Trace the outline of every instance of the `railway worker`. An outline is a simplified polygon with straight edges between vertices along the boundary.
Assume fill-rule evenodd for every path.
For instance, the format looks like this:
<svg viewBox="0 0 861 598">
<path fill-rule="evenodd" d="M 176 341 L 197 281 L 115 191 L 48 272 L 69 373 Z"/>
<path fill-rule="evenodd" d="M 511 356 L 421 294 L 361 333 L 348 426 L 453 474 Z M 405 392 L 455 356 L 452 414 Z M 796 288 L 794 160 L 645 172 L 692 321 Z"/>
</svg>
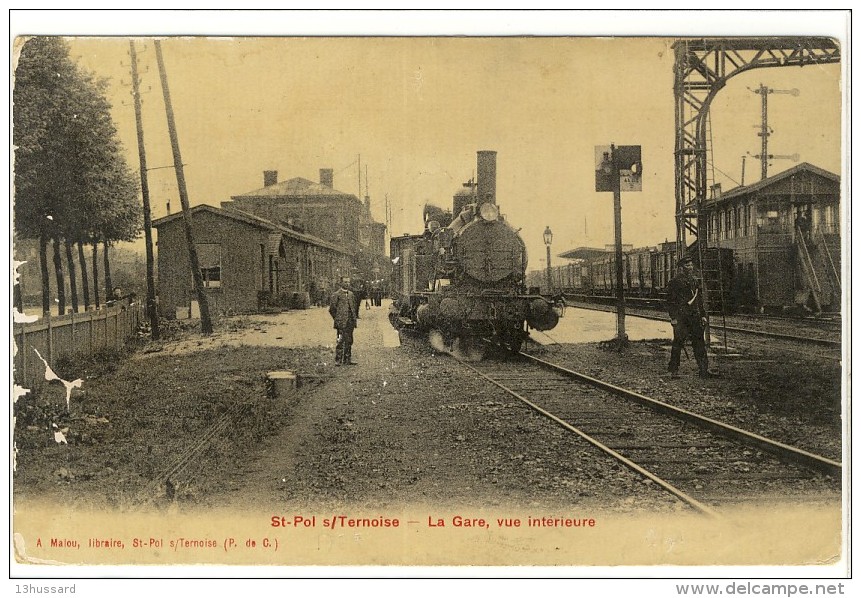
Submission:
<svg viewBox="0 0 861 598">
<path fill-rule="evenodd" d="M 805 211 L 800 211 L 797 216 L 795 225 L 798 232 L 801 235 L 805 241 L 810 241 L 810 234 L 811 230 L 810 221 Z"/>
<path fill-rule="evenodd" d="M 702 299 L 702 292 L 700 281 L 693 276 L 694 266 L 691 257 L 683 257 L 679 265 L 679 272 L 670 282 L 667 287 L 667 308 L 673 328 L 673 341 L 668 369 L 672 378 L 678 378 L 681 353 L 686 340 L 690 338 L 701 378 L 713 377 L 708 368 L 708 359 L 704 339 L 704 330 L 706 322 L 706 315 Z"/>
<path fill-rule="evenodd" d="M 359 316 L 358 304 L 355 295 L 350 289 L 350 277 L 342 277 L 340 281 L 340 288 L 330 297 L 329 312 L 333 319 L 334 327 L 337 331 L 336 353 L 335 358 L 336 365 L 356 365 L 351 359 L 351 349 L 353 341 L 353 332 L 356 327 Z"/>
</svg>

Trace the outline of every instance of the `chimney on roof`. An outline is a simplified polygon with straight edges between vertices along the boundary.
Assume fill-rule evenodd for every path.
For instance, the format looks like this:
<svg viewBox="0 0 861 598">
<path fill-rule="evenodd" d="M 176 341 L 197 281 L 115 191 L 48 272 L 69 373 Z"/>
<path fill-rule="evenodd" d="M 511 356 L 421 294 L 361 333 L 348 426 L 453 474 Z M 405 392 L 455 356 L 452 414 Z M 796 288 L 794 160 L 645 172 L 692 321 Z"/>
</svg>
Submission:
<svg viewBox="0 0 861 598">
<path fill-rule="evenodd" d="M 332 168 L 322 168 L 319 170 L 320 176 L 320 184 L 324 186 L 329 188 L 333 188 L 333 176 L 334 176 Z"/>
<path fill-rule="evenodd" d="M 264 178 L 264 187 L 265 187 L 277 184 L 278 172 L 274 170 L 266 170 L 263 172 Z"/>
</svg>

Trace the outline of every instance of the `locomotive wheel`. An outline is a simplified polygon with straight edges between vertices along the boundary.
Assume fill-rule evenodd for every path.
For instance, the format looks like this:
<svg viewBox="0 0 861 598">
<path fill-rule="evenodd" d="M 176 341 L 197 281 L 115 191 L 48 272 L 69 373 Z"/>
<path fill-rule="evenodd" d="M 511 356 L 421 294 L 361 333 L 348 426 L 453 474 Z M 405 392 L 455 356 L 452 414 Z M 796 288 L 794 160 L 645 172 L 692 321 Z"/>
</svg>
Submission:
<svg viewBox="0 0 861 598">
<path fill-rule="evenodd" d="M 455 338 L 452 343 L 452 353 L 457 355 L 470 361 L 480 361 L 484 358 L 485 350 L 485 343 L 479 338 L 468 335 L 463 335 Z"/>
<path fill-rule="evenodd" d="M 523 339 L 519 337 L 514 337 L 509 339 L 506 345 L 510 352 L 515 353 L 521 352 L 520 351 L 523 343 Z"/>
</svg>

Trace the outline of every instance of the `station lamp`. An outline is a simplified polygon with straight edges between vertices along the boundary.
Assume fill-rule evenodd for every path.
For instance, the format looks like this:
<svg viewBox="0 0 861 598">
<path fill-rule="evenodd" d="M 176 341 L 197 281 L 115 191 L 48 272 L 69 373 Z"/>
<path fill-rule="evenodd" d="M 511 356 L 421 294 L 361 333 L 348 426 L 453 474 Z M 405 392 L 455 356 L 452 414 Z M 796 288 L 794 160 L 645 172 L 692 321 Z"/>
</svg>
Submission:
<svg viewBox="0 0 861 598">
<path fill-rule="evenodd" d="M 546 247 L 547 255 L 546 259 L 547 269 L 547 286 L 548 292 L 552 294 L 553 291 L 552 286 L 551 261 L 551 247 L 553 234 L 548 224 L 545 229 L 543 236 Z"/>
</svg>

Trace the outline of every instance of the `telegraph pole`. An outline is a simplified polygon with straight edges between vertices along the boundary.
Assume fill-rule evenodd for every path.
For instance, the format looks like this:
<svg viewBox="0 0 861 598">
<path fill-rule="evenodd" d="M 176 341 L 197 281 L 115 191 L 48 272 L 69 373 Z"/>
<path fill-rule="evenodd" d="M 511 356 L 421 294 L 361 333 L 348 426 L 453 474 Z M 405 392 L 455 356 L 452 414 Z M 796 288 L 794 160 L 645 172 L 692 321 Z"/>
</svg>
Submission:
<svg viewBox="0 0 861 598">
<path fill-rule="evenodd" d="M 776 156 L 768 154 L 768 138 L 771 133 L 768 124 L 768 104 L 767 100 L 769 94 L 788 94 L 797 97 L 800 93 L 798 89 L 785 90 L 781 90 L 770 88 L 761 83 L 758 89 L 751 89 L 752 92 L 762 96 L 761 107 L 761 124 L 759 125 L 760 131 L 758 134 L 762 139 L 761 146 L 761 154 L 753 157 L 761 159 L 761 180 L 767 179 L 767 168 L 769 159 L 788 156 Z"/>
<path fill-rule="evenodd" d="M 209 311 L 208 302 L 199 265 L 199 261 L 193 237 L 186 184 L 170 96 L 166 72 L 159 40 L 155 40 L 154 44 L 163 91 L 167 120 L 173 155 L 174 163 L 183 215 L 183 221 L 190 259 L 193 279 L 201 317 L 201 330 L 203 334 L 212 334 L 213 328 Z"/>
<path fill-rule="evenodd" d="M 151 216 L 146 157 L 144 141 L 136 51 L 133 40 L 130 40 L 131 73 L 139 155 L 141 186 L 143 202 L 145 242 L 146 249 L 147 315 L 150 321 L 152 340 L 158 340 L 160 336 L 158 317 L 156 306 L 154 275 L 154 259 L 152 237 Z"/>
</svg>

